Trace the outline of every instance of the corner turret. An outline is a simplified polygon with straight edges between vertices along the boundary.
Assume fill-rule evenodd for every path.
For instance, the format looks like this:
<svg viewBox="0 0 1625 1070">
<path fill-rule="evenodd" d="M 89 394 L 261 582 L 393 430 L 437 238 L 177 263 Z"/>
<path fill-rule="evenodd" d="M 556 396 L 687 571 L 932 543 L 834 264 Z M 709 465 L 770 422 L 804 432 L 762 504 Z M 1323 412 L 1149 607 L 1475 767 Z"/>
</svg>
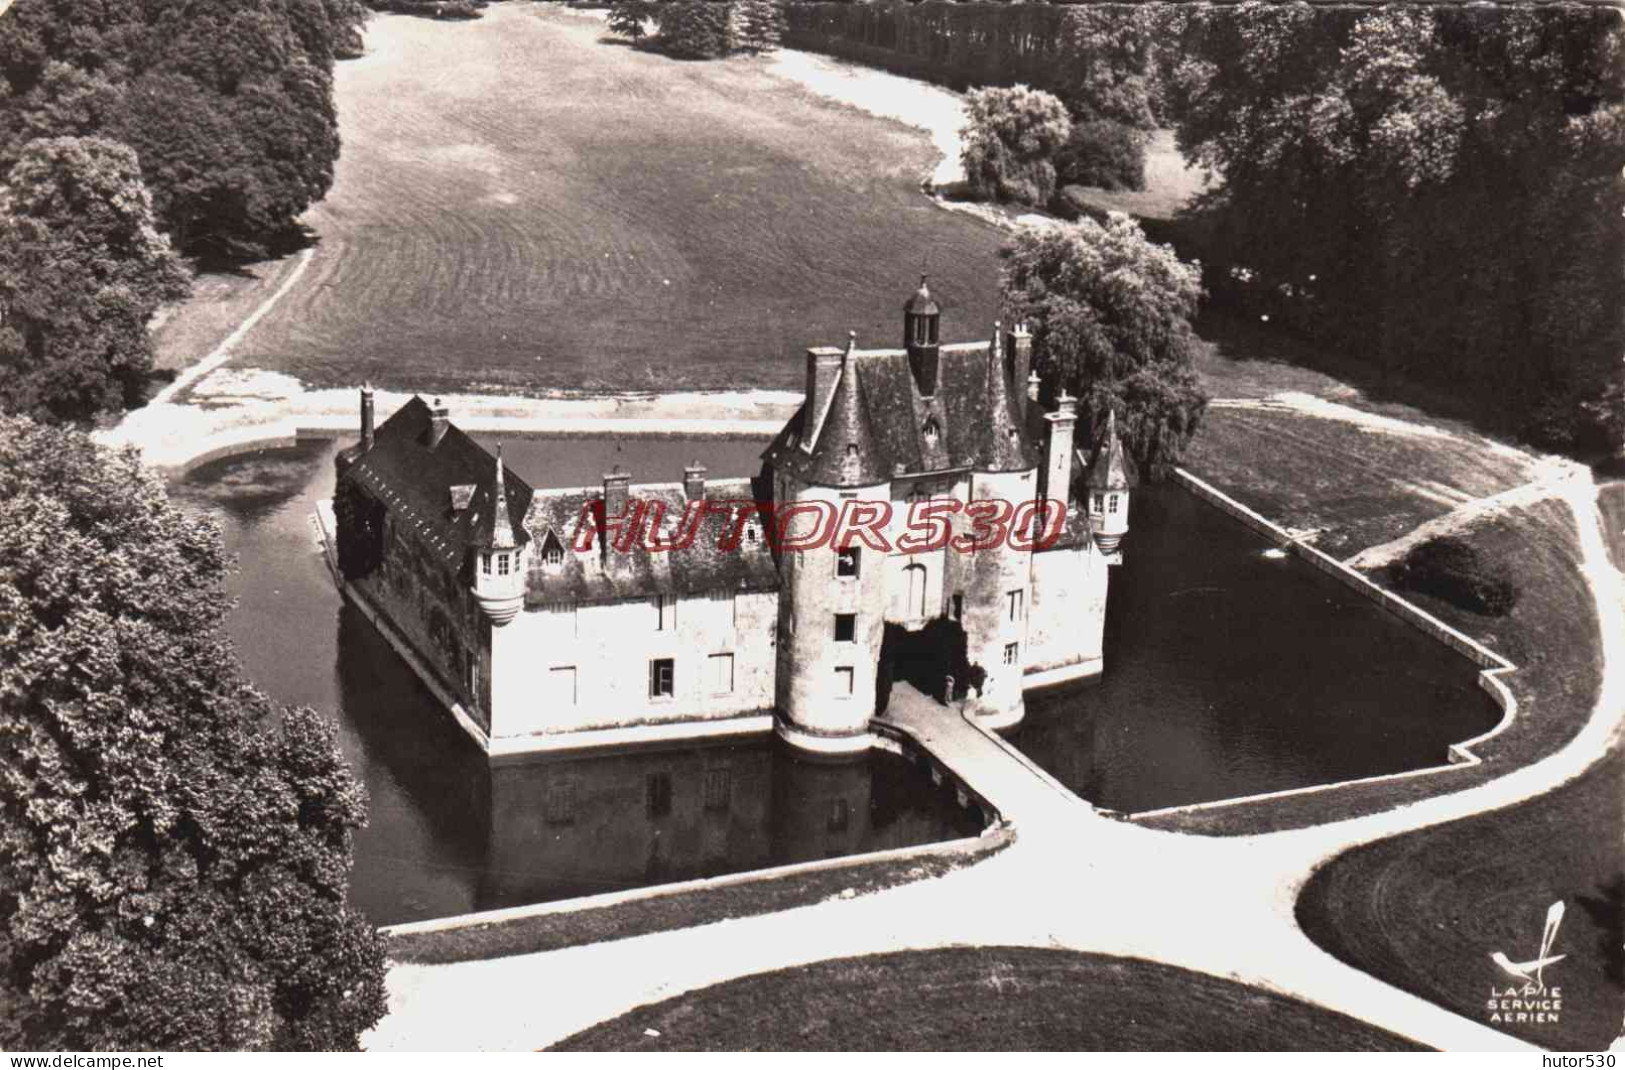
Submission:
<svg viewBox="0 0 1625 1070">
<path fill-rule="evenodd" d="M 500 627 L 510 622 L 523 605 L 526 573 L 525 548 L 516 538 L 509 511 L 500 443 L 495 462 L 494 500 L 490 536 L 475 548 L 475 596 L 480 608 L 494 626 Z"/>
<path fill-rule="evenodd" d="M 1129 527 L 1129 511 L 1131 491 L 1139 483 L 1133 462 L 1124 449 L 1117 433 L 1114 410 L 1109 410 L 1105 432 L 1098 445 L 1088 475 L 1090 525 L 1096 543 L 1103 553 L 1110 554 L 1117 550 Z"/>
</svg>

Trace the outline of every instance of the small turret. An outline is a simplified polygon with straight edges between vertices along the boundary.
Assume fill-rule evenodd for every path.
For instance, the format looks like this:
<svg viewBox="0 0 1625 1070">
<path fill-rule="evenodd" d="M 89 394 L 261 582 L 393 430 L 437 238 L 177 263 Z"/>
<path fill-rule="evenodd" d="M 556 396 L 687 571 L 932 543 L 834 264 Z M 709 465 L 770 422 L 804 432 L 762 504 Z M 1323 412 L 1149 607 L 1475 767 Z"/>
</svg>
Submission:
<svg viewBox="0 0 1625 1070">
<path fill-rule="evenodd" d="M 922 274 L 919 288 L 904 306 L 905 346 L 916 386 L 922 398 L 936 395 L 938 379 L 940 309 L 929 290 L 927 276 Z"/>
<path fill-rule="evenodd" d="M 1133 462 L 1124 449 L 1116 430 L 1115 411 L 1110 410 L 1105 431 L 1098 445 L 1088 476 L 1090 524 L 1097 545 L 1102 552 L 1109 554 L 1117 550 L 1129 527 L 1129 511 L 1131 492 L 1138 482 Z"/>
<path fill-rule="evenodd" d="M 500 444 L 497 451 L 491 533 L 484 546 L 476 548 L 475 587 L 476 602 L 495 627 L 500 627 L 507 624 L 516 616 L 524 601 L 525 579 L 524 547 L 516 540 L 507 500 L 501 449 Z"/>
</svg>

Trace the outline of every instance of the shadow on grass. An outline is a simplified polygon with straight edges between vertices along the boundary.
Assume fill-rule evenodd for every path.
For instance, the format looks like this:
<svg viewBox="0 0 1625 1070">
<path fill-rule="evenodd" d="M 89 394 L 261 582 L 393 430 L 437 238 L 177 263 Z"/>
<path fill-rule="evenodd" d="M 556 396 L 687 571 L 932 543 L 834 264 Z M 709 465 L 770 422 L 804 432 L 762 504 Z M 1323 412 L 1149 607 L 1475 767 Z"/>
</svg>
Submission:
<svg viewBox="0 0 1625 1070">
<path fill-rule="evenodd" d="M 231 240 L 202 242 L 196 243 L 185 251 L 197 274 L 217 274 L 245 278 L 258 278 L 255 267 L 268 261 L 280 260 L 317 246 L 321 239 L 315 230 L 302 223 L 294 223 L 280 230 L 268 233 L 251 242 Z"/>
</svg>

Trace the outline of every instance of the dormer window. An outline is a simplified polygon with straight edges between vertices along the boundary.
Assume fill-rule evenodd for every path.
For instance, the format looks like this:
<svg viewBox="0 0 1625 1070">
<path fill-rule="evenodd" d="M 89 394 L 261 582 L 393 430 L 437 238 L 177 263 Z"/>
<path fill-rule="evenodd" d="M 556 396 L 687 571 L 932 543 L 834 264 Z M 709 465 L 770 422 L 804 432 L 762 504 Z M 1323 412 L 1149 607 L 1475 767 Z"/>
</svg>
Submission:
<svg viewBox="0 0 1625 1070">
<path fill-rule="evenodd" d="M 555 535 L 550 531 L 544 540 L 541 558 L 543 564 L 549 567 L 556 567 L 562 565 L 563 559 L 563 547 Z"/>
<path fill-rule="evenodd" d="M 482 574 L 486 576 L 492 575 L 492 554 L 487 552 L 482 555 Z"/>
<path fill-rule="evenodd" d="M 1113 492 L 1108 499 L 1108 512 L 1114 514 L 1118 512 L 1119 508 L 1119 495 Z"/>
<path fill-rule="evenodd" d="M 510 573 L 510 555 L 505 552 L 496 554 L 497 568 L 497 572 L 499 576 L 508 576 Z"/>
<path fill-rule="evenodd" d="M 931 418 L 927 420 L 922 429 L 922 435 L 925 445 L 929 448 L 935 448 L 940 438 L 940 429 L 935 419 Z"/>
</svg>

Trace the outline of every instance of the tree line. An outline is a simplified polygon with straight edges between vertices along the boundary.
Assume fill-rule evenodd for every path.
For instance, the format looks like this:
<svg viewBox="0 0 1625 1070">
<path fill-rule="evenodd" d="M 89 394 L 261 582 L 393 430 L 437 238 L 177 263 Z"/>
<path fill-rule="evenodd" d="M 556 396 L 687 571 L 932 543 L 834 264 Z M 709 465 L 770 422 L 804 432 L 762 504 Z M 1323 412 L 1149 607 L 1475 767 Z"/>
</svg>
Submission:
<svg viewBox="0 0 1625 1070">
<path fill-rule="evenodd" d="M 785 0 L 617 0 L 609 6 L 608 25 L 611 32 L 628 39 L 638 46 L 684 59 L 715 59 L 743 52 L 755 53 L 768 52 L 779 47 L 785 30 Z"/>
<path fill-rule="evenodd" d="M 136 401 L 152 364 L 145 323 L 155 309 L 186 291 L 181 257 L 259 255 L 330 187 L 340 146 L 332 90 L 334 59 L 359 54 L 364 9 L 358 0 L 274 0 L 249 6 L 228 0 L 24 0 L 0 24 L 0 407 L 50 420 L 82 420 Z"/>
<path fill-rule="evenodd" d="M 1266 317 L 1381 387 L 1404 390 L 1547 448 L 1590 453 L 1625 447 L 1625 303 L 1620 266 L 1625 259 L 1625 33 L 1613 8 L 1585 5 L 1092 5 L 1081 7 L 795 3 L 791 41 L 815 48 L 818 37 L 907 54 L 939 67 L 944 80 L 984 70 L 998 83 L 970 94 L 965 161 L 973 194 L 1075 213 L 1064 184 L 1111 185 L 1102 174 L 1125 155 L 1095 133 L 1079 137 L 1091 98 L 1097 114 L 1127 124 L 1127 103 L 1174 129 L 1181 152 L 1217 182 L 1168 232 L 1187 256 L 1201 259 L 1214 304 Z M 1117 27 L 1077 46 L 1072 29 L 1098 22 Z M 1032 84 L 1003 88 L 1023 73 Z"/>
</svg>

